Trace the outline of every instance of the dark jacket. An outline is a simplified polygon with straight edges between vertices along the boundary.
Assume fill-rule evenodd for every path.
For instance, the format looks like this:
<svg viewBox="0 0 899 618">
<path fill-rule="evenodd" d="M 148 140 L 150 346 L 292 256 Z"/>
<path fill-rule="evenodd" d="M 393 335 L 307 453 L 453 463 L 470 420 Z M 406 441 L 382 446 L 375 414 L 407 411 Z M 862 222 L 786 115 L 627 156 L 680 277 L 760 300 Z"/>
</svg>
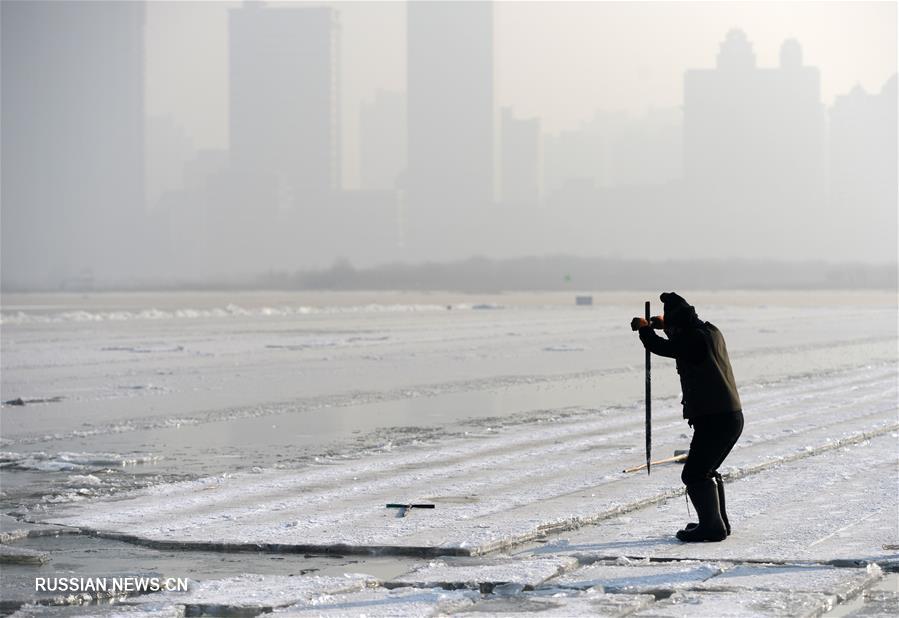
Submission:
<svg viewBox="0 0 899 618">
<path fill-rule="evenodd" d="M 683 416 L 688 419 L 713 414 L 730 414 L 743 411 L 730 363 L 723 335 L 713 324 L 699 320 L 691 306 L 675 294 L 663 294 L 662 298 L 665 302 L 665 322 L 667 339 L 657 336 L 651 328 L 641 328 L 639 332 L 641 341 L 649 351 L 658 355 L 675 359 L 682 389 Z"/>
</svg>

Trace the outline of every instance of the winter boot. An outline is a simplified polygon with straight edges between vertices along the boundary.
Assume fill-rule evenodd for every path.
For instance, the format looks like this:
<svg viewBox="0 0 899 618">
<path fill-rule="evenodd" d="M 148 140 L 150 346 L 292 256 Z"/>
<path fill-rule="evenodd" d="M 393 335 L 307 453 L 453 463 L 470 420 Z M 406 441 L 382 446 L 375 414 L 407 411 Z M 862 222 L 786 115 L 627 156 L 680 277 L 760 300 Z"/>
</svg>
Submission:
<svg viewBox="0 0 899 618">
<path fill-rule="evenodd" d="M 731 528 L 726 511 L 725 502 L 725 496 L 723 479 L 720 473 L 716 472 L 715 475 L 715 479 L 717 487 L 718 498 L 720 513 L 723 522 L 728 536 L 731 534 Z"/>
<path fill-rule="evenodd" d="M 727 532 L 721 517 L 717 488 L 717 484 L 714 479 L 707 479 L 703 481 L 687 485 L 687 492 L 698 514 L 699 522 L 697 526 L 691 529 L 685 529 L 677 532 L 677 538 L 683 542 L 720 541 L 727 537 Z"/>
<path fill-rule="evenodd" d="M 721 517 L 724 523 L 728 537 L 731 533 L 731 529 L 725 507 L 725 495 L 723 485 L 723 480 L 720 474 L 716 472 L 714 475 L 714 480 L 716 481 Z M 691 522 L 686 525 L 685 529 L 689 531 L 699 525 L 695 522 Z"/>
</svg>

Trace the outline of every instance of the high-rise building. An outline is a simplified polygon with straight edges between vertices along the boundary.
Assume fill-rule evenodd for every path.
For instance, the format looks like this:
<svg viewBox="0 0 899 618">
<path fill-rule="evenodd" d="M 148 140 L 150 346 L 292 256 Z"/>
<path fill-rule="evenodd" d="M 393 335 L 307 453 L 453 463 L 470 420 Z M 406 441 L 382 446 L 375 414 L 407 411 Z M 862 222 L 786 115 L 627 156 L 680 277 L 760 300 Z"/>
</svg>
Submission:
<svg viewBox="0 0 899 618">
<path fill-rule="evenodd" d="M 408 2 L 407 17 L 408 175 L 407 184 L 409 211 L 433 213 L 439 211 L 482 208 L 493 201 L 494 174 L 493 6 L 491 2 Z"/>
<path fill-rule="evenodd" d="M 519 119 L 514 116 L 511 108 L 503 108 L 501 118 L 501 194 L 503 203 L 537 203 L 540 197 L 540 122 L 538 118 Z"/>
<path fill-rule="evenodd" d="M 0 3 L 2 77 L 2 279 L 5 287 L 61 285 L 98 279 L 118 279 L 130 273 L 139 260 L 137 242 L 144 220 L 144 40 L 145 7 L 143 2 L 37 2 L 12 0 Z"/>
<path fill-rule="evenodd" d="M 795 40 L 785 41 L 781 49 L 779 68 L 757 68 L 751 44 L 741 30 L 730 30 L 720 49 L 715 69 L 688 70 L 685 75 L 684 102 L 684 128 L 685 172 L 687 180 L 730 187 L 782 189 L 787 185 L 795 187 L 819 184 L 823 180 L 824 160 L 825 120 L 820 94 L 820 76 L 817 68 L 803 65 L 801 48 Z"/>
<path fill-rule="evenodd" d="M 400 174 L 405 170 L 407 141 L 406 134 L 406 98 L 404 93 L 378 90 L 373 100 L 362 104 L 360 116 L 360 166 L 361 188 L 365 190 L 392 190 L 396 188 Z"/>
<path fill-rule="evenodd" d="M 782 44 L 779 67 L 757 68 L 752 45 L 741 30 L 730 30 L 721 46 L 715 69 L 687 70 L 684 82 L 684 166 L 691 212 L 697 225 L 704 225 L 717 232 L 709 235 L 711 242 L 719 242 L 728 256 L 740 246 L 731 241 L 737 237 L 765 237 L 765 257 L 799 257 L 796 238 L 808 232 L 808 224 L 820 211 L 826 196 L 825 117 L 820 92 L 820 77 L 817 69 L 803 64 L 801 48 L 795 40 L 787 40 Z M 807 243 L 801 246 L 808 254 L 801 257 L 814 257 L 812 245 Z"/>
<path fill-rule="evenodd" d="M 333 8 L 268 5 L 261 2 L 248 2 L 231 11 L 229 22 L 230 153 L 235 173 L 254 175 L 267 179 L 301 208 L 316 205 L 332 191 L 340 188 L 339 29 L 337 13 Z"/>
<path fill-rule="evenodd" d="M 884 85 L 879 93 L 869 94 L 858 85 L 848 94 L 837 97 L 830 113 L 830 211 L 836 214 L 832 222 L 842 235 L 853 238 L 852 247 L 864 247 L 865 255 L 844 256 L 887 262 L 895 260 L 897 243 L 897 94 L 897 78 L 894 74 Z M 833 251 L 838 252 L 841 245 L 835 243 Z"/>
<path fill-rule="evenodd" d="M 155 208 L 160 198 L 167 193 L 181 188 L 185 180 L 184 176 L 185 168 L 196 155 L 196 150 L 190 137 L 184 128 L 172 114 L 147 117 L 146 128 L 146 172 L 145 176 L 147 205 L 149 210 Z"/>
</svg>

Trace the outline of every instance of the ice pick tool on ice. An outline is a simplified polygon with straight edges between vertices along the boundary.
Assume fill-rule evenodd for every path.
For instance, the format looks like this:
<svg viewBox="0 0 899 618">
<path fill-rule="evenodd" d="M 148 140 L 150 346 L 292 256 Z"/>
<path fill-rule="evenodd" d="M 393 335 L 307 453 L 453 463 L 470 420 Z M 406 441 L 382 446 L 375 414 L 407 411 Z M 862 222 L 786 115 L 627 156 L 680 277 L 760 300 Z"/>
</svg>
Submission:
<svg viewBox="0 0 899 618">
<path fill-rule="evenodd" d="M 391 503 L 386 504 L 386 508 L 391 508 L 400 509 L 398 516 L 403 518 L 409 510 L 413 508 L 424 509 L 434 509 L 436 505 L 432 504 L 425 504 L 415 503 L 409 504 Z"/>
</svg>

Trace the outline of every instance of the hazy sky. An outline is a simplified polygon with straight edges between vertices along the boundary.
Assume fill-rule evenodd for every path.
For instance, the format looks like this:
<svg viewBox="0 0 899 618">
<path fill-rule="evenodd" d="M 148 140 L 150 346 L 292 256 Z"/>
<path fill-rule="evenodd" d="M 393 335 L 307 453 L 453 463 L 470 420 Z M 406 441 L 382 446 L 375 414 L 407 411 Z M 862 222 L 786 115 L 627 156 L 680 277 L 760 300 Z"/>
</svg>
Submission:
<svg viewBox="0 0 899 618">
<path fill-rule="evenodd" d="M 759 66 L 776 66 L 782 40 L 793 37 L 801 42 L 806 63 L 820 68 L 822 92 L 825 105 L 857 84 L 876 92 L 897 69 L 897 3 L 891 2 L 500 2 L 495 7 L 495 66 L 497 107 L 512 105 L 520 116 L 540 116 L 546 133 L 574 127 L 591 117 L 594 110 L 626 110 L 638 114 L 651 107 L 669 107 L 681 104 L 683 71 L 714 66 L 719 43 L 731 27 L 743 28 L 753 44 Z M 147 113 L 153 115 L 172 114 L 200 147 L 227 146 L 227 13 L 241 3 L 213 0 L 194 2 L 149 2 L 147 12 Z M 340 8 L 342 28 L 344 183 L 350 189 L 358 182 L 357 132 L 360 101 L 371 98 L 376 89 L 405 90 L 405 2 L 357 1 L 351 2 L 291 2 L 309 6 L 331 4 Z"/>
</svg>

